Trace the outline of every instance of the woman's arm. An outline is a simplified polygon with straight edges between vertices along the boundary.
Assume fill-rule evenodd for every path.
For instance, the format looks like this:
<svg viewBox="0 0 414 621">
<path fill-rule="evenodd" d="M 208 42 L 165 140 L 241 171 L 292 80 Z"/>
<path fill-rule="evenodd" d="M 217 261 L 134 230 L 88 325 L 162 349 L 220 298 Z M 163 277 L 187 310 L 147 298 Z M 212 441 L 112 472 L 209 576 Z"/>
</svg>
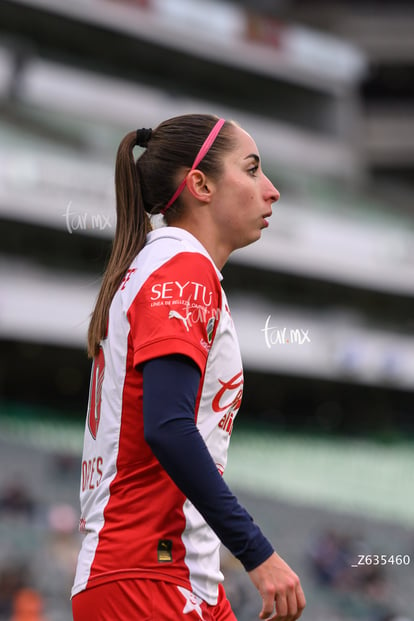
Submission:
<svg viewBox="0 0 414 621">
<path fill-rule="evenodd" d="M 145 363 L 143 369 L 144 393 L 144 435 L 155 456 L 179 488 L 198 510 L 223 543 L 242 563 L 247 571 L 254 569 L 273 554 L 273 548 L 249 515 L 229 489 L 219 472 L 195 423 L 195 405 L 201 376 L 199 368 L 190 358 L 180 355 L 175 355 L 153 359 Z"/>
</svg>

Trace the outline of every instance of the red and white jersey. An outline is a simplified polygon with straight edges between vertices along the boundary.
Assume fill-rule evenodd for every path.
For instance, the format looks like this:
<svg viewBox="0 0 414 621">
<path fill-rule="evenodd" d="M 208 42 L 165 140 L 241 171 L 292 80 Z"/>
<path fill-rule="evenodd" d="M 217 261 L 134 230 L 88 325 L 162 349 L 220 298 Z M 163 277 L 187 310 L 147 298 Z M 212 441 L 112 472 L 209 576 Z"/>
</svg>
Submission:
<svg viewBox="0 0 414 621">
<path fill-rule="evenodd" d="M 233 421 L 241 402 L 243 383 L 242 364 L 238 342 L 221 282 L 222 277 L 206 250 L 194 236 L 180 228 L 166 227 L 151 232 L 144 247 L 133 262 L 111 304 L 107 335 L 93 364 L 82 461 L 80 528 L 85 534 L 79 558 L 72 596 L 86 588 L 109 581 L 127 578 L 150 578 L 172 582 L 191 590 L 208 603 L 215 604 L 222 576 L 219 564 L 219 540 L 200 514 L 172 481 L 153 454 L 143 436 L 143 379 L 139 365 L 149 359 L 174 353 L 190 356 L 200 367 L 202 374 L 195 415 L 196 424 L 220 472 L 224 473 Z"/>
</svg>

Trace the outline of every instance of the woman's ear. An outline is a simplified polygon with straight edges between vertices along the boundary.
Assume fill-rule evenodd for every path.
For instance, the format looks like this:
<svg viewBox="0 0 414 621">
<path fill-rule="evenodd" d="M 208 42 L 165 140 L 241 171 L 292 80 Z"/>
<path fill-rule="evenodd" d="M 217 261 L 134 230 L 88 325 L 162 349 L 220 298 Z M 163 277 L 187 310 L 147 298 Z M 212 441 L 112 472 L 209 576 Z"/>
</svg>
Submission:
<svg viewBox="0 0 414 621">
<path fill-rule="evenodd" d="M 194 198 L 203 203 L 208 203 L 211 201 L 212 193 L 212 186 L 211 182 L 207 178 L 207 176 L 201 171 L 197 169 L 191 171 L 187 174 L 186 183 L 187 188 Z"/>
</svg>

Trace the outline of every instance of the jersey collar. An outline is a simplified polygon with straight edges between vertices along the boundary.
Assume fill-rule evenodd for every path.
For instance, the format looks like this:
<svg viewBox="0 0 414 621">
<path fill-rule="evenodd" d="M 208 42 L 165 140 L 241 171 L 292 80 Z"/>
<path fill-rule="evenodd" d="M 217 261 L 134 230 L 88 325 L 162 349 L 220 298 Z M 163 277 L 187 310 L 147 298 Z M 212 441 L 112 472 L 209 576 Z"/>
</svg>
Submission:
<svg viewBox="0 0 414 621">
<path fill-rule="evenodd" d="M 200 253 L 210 260 L 215 270 L 220 281 L 223 279 L 221 272 L 219 271 L 212 258 L 209 254 L 206 249 L 196 237 L 186 230 L 179 227 L 165 226 L 150 232 L 147 237 L 147 243 L 150 243 L 159 239 L 172 239 L 183 242 L 191 246 L 195 251 Z"/>
</svg>

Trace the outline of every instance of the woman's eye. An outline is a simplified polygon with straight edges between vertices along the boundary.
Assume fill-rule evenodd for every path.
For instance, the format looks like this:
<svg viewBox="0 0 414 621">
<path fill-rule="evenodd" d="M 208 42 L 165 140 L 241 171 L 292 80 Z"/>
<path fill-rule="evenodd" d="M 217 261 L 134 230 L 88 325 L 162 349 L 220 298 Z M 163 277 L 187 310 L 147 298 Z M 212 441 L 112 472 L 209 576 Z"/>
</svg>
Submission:
<svg viewBox="0 0 414 621">
<path fill-rule="evenodd" d="M 257 172 L 259 167 L 257 166 L 259 165 L 256 165 L 248 169 L 248 171 L 251 175 L 255 176 L 255 175 Z"/>
</svg>

